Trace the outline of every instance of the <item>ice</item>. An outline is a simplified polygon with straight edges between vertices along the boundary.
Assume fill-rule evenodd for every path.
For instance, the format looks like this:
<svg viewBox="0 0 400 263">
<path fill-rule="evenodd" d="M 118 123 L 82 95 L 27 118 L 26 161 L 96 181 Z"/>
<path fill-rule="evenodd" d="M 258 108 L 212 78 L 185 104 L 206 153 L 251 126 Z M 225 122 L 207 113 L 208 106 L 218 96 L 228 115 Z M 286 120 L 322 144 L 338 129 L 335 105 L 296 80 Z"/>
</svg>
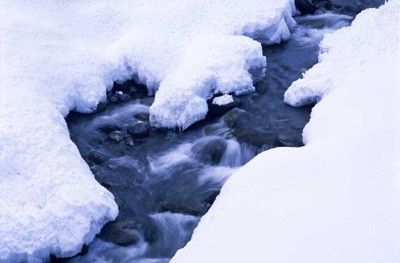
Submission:
<svg viewBox="0 0 400 263">
<path fill-rule="evenodd" d="M 0 180 L 0 259 L 10 258 L 24 260 L 36 257 L 45 259 L 50 253 L 59 256 L 70 256 L 80 251 L 82 245 L 90 241 L 104 223 L 115 218 L 117 214 L 117 208 L 112 195 L 95 181 L 94 177 L 75 146 L 70 140 L 64 117 L 72 110 L 87 112 L 93 111 L 98 103 L 106 98 L 106 93 L 114 81 L 122 81 L 132 78 L 147 86 L 151 94 L 157 91 L 155 101 L 150 110 L 153 125 L 185 128 L 204 117 L 208 110 L 206 102 L 215 93 L 226 93 L 240 94 L 254 90 L 253 82 L 262 76 L 266 63 L 259 41 L 263 43 L 276 43 L 290 36 L 289 29 L 295 24 L 291 16 L 294 6 L 291 0 L 273 0 L 166 1 L 162 0 L 114 1 L 99 0 L 77 1 L 50 1 L 4 0 L 0 2 Z"/>
<path fill-rule="evenodd" d="M 382 8 L 364 10 L 355 20 L 352 25 L 326 36 L 322 44 L 323 50 L 319 63 L 307 72 L 302 79 L 293 84 L 287 93 L 286 100 L 294 105 L 316 100 L 320 101 L 313 109 L 311 120 L 304 130 L 303 136 L 306 146 L 299 148 L 279 148 L 263 152 L 229 178 L 209 212 L 203 217 L 190 242 L 176 254 L 171 262 L 400 262 L 400 126 L 398 121 L 400 96 L 399 1 L 388 1 Z"/>
</svg>

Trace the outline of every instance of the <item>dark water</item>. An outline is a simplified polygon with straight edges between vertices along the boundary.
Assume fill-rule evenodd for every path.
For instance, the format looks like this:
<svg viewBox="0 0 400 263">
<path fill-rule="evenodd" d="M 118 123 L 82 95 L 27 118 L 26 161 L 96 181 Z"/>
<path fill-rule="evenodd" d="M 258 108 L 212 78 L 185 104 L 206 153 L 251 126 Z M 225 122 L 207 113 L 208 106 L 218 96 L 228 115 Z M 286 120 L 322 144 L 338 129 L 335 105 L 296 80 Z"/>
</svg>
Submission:
<svg viewBox="0 0 400 263">
<path fill-rule="evenodd" d="M 92 114 L 71 113 L 67 120 L 72 138 L 99 182 L 112 192 L 120 209 L 120 213 L 116 221 L 106 225 L 96 239 L 77 256 L 65 261 L 82 262 L 166 262 L 182 247 L 188 242 L 201 216 L 207 212 L 218 194 L 224 182 L 234 171 L 261 151 L 280 146 L 298 147 L 302 145 L 302 130 L 309 119 L 311 107 L 294 108 L 284 104 L 283 97 L 285 90 L 309 68 L 317 62 L 318 44 L 324 31 L 347 25 L 351 17 L 325 14 L 320 16 L 302 17 L 298 19 L 299 25 L 296 29 L 291 40 L 282 44 L 262 48 L 268 62 L 265 79 L 256 84 L 256 93 L 234 98 L 236 102 L 223 108 L 213 108 L 207 118 L 182 132 L 152 128 L 148 131 L 148 109 L 154 99 L 147 96 L 144 88 L 131 82 L 116 84 L 109 96 L 109 102 L 104 109 Z M 131 127 L 139 122 L 139 126 Z"/>
</svg>

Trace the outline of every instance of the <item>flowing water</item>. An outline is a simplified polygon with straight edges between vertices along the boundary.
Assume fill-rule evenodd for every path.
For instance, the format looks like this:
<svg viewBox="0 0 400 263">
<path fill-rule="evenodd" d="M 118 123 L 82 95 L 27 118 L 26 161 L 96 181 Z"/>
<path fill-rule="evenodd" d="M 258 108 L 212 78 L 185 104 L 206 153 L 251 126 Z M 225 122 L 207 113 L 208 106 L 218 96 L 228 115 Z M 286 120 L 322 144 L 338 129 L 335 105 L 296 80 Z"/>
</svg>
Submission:
<svg viewBox="0 0 400 263">
<path fill-rule="evenodd" d="M 268 62 L 265 79 L 256 84 L 256 93 L 234 98 L 235 102 L 224 107 L 212 107 L 207 118 L 182 132 L 170 130 L 148 128 L 148 110 L 154 98 L 147 96 L 145 88 L 132 82 L 116 84 L 108 97 L 109 103 L 95 113 L 89 114 L 71 113 L 67 119 L 72 139 L 76 144 L 98 181 L 114 195 L 120 210 L 117 220 L 107 224 L 93 242 L 83 249 L 81 254 L 72 258 L 62 260 L 76 262 L 168 262 L 173 255 L 190 240 L 192 234 L 202 215 L 206 213 L 219 193 L 223 184 L 234 171 L 261 151 L 280 146 L 298 147 L 302 145 L 302 131 L 310 116 L 311 107 L 293 108 L 284 104 L 283 97 L 285 90 L 309 68 L 317 62 L 318 45 L 323 33 L 348 25 L 352 17 L 327 13 L 325 14 L 297 18 L 298 25 L 290 41 L 277 45 L 262 48 Z"/>
</svg>

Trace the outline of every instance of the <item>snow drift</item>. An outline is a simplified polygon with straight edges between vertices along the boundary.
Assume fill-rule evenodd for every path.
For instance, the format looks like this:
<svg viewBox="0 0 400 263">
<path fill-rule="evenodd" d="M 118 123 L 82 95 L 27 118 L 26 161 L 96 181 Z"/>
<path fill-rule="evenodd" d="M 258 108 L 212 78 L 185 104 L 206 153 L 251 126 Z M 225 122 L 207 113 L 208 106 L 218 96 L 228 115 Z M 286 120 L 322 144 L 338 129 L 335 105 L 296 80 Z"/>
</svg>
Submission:
<svg viewBox="0 0 400 263">
<path fill-rule="evenodd" d="M 289 37 L 289 29 L 294 23 L 291 17 L 294 2 L 289 0 L 215 1 L 166 1 L 160 0 L 144 1 L 48 1 L 6 0 L 0 2 L 0 170 L 0 259 L 10 258 L 23 260 L 30 257 L 46 257 L 51 253 L 57 256 L 70 256 L 79 251 L 82 244 L 90 241 L 104 223 L 115 218 L 117 214 L 117 208 L 112 195 L 97 183 L 75 146 L 70 140 L 64 117 L 72 110 L 87 112 L 94 110 L 114 81 L 122 81 L 133 77 L 148 87 L 151 92 L 157 91 L 155 102 L 151 109 L 152 125 L 184 128 L 204 117 L 207 111 L 206 100 L 212 97 L 214 93 L 231 93 L 240 94 L 253 90 L 253 81 L 262 76 L 266 62 L 259 42 L 274 43 Z"/>
<path fill-rule="evenodd" d="M 220 195 L 208 213 L 203 217 L 190 242 L 175 255 L 174 262 L 400 262 L 400 126 L 398 121 L 400 94 L 399 1 L 393 0 L 378 9 L 368 9 L 359 14 L 352 25 L 326 36 L 321 44 L 322 50 L 319 62 L 287 90 L 285 100 L 292 105 L 300 105 L 322 99 L 313 109 L 311 121 L 305 128 L 303 135 L 306 146 L 299 148 L 279 148 L 262 153 L 231 177 L 224 186 Z"/>
</svg>

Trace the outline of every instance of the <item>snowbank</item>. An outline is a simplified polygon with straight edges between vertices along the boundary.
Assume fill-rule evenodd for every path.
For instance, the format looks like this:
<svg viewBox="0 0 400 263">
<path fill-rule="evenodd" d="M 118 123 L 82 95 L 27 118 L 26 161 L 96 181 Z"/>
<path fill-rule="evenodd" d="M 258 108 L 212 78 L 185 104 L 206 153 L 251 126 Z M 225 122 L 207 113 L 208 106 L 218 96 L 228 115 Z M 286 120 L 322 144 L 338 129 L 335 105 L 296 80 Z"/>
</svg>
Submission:
<svg viewBox="0 0 400 263">
<path fill-rule="evenodd" d="M 0 260 L 12 256 L 23 258 L 31 255 L 45 257 L 50 253 L 60 256 L 69 256 L 79 251 L 82 244 L 89 241 L 105 222 L 114 219 L 118 211 L 112 195 L 96 182 L 88 167 L 81 158 L 77 149 L 70 140 L 64 117 L 73 109 L 84 112 L 92 111 L 98 103 L 106 97 L 106 89 L 111 87 L 113 81 L 122 81 L 133 76 L 140 82 L 146 84 L 150 91 L 158 90 L 155 102 L 151 109 L 151 118 L 154 125 L 172 127 L 178 126 L 183 128 L 204 117 L 207 110 L 206 100 L 214 93 L 234 93 L 239 94 L 253 90 L 252 82 L 263 74 L 266 61 L 262 54 L 261 45 L 252 38 L 265 43 L 274 43 L 289 37 L 289 29 L 294 23 L 291 17 L 294 2 L 290 0 L 212 1 L 166 1 L 162 0 L 118 1 L 95 0 L 85 1 L 49 1 L 5 0 L 0 2 L 0 221 Z"/>
<path fill-rule="evenodd" d="M 342 29 L 327 36 L 322 44 L 323 50 L 319 63 L 307 72 L 302 79 L 293 84 L 286 94 L 286 100 L 295 106 L 323 98 L 313 109 L 312 117 L 303 134 L 306 146 L 299 148 L 279 148 L 262 153 L 231 177 L 224 186 L 220 195 L 210 210 L 201 221 L 188 245 L 177 253 L 173 262 L 400 262 L 400 126 L 398 121 L 400 94 L 399 1 L 395 0 L 378 9 L 366 10 L 357 17 L 351 27 Z"/>
</svg>

